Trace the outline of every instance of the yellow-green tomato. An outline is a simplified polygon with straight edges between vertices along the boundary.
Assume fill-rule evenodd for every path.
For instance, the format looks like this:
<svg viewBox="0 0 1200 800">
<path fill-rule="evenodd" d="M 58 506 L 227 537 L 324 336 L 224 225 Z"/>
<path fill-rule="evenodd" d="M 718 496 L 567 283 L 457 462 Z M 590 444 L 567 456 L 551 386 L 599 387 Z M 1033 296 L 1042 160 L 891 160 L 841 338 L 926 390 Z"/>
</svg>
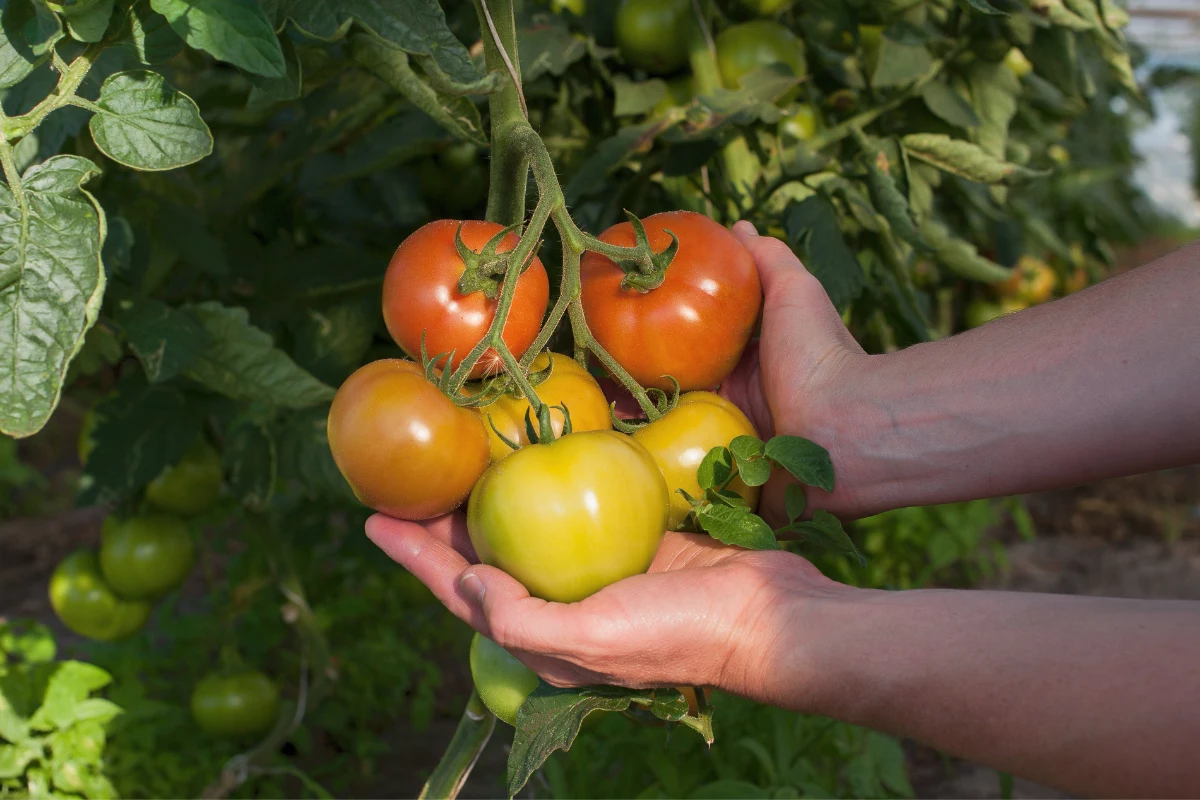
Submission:
<svg viewBox="0 0 1200 800">
<path fill-rule="evenodd" d="M 578 432 L 612 429 L 609 404 L 595 378 L 572 357 L 561 354 L 553 354 L 553 366 L 549 376 L 535 388 L 541 402 L 551 406 L 564 405 L 570 413 L 573 431 Z M 523 446 L 529 444 L 525 422 L 527 410 L 536 427 L 537 421 L 526 398 L 506 394 L 479 410 L 488 429 L 490 454 L 492 461 L 498 461 L 514 452 L 497 434 L 497 430 L 507 439 Z M 550 412 L 552 425 L 556 436 L 561 434 L 565 419 L 563 412 L 557 408 L 551 408 Z M 551 354 L 543 353 L 535 359 L 532 369 L 536 372 L 544 370 L 551 365 Z"/>
<path fill-rule="evenodd" d="M 805 103 L 798 106 L 794 114 L 781 120 L 778 125 L 779 136 L 797 141 L 807 141 L 813 138 L 820 129 L 821 125 L 819 113 L 813 105 Z"/>
<path fill-rule="evenodd" d="M 241 668 L 232 671 L 213 673 L 202 678 L 194 688 L 190 703 L 193 718 L 201 729 L 207 733 L 220 736 L 241 737 L 262 733 L 270 728 L 279 714 L 280 702 L 278 687 L 268 676 L 256 670 Z"/>
<path fill-rule="evenodd" d="M 720 33 L 715 40 L 717 59 L 723 82 L 727 88 L 736 89 L 744 76 L 759 68 L 777 64 L 784 64 L 794 76 L 800 77 L 806 74 L 805 50 L 803 42 L 785 26 L 773 21 L 759 19 L 731 26 Z M 796 95 L 794 90 L 782 99 L 785 103 L 789 101 Z"/>
<path fill-rule="evenodd" d="M 615 34 L 621 56 L 629 64 L 655 74 L 665 75 L 674 72 L 687 63 L 690 36 L 695 26 L 694 12 L 691 0 L 621 0 L 616 9 Z"/>
<path fill-rule="evenodd" d="M 153 514 L 122 519 L 111 515 L 102 526 L 102 542 L 99 555 L 101 571 L 109 586 L 121 597 L 132 600 L 155 600 L 180 585 L 191 571 L 194 555 L 193 543 L 187 524 L 177 517 L 163 514 Z"/>
<path fill-rule="evenodd" d="M 696 474 L 700 464 L 711 448 L 729 445 L 734 438 L 744 435 L 757 436 L 749 419 L 730 401 L 710 392 L 692 392 L 681 396 L 676 407 L 659 419 L 639 429 L 633 436 L 652 456 L 664 474 L 670 493 L 670 511 L 668 527 L 673 530 L 678 529 L 685 521 L 691 509 L 690 503 L 676 490 L 682 489 L 695 499 L 703 496 Z M 728 488 L 742 496 L 754 510 L 758 501 L 759 487 L 747 487 L 740 479 L 735 477 Z"/>
<path fill-rule="evenodd" d="M 631 438 L 609 430 L 569 434 L 551 443 L 527 446 L 490 467 L 472 490 L 468 510 L 468 530 L 473 547 L 482 562 L 500 568 L 522 583 L 534 596 L 553 602 L 576 602 L 614 582 L 644 572 L 651 563 L 666 529 L 668 518 L 667 483 L 650 453 Z"/>
<path fill-rule="evenodd" d="M 471 673 L 476 690 L 484 704 L 494 715 L 507 724 L 515 726 L 517 711 L 528 696 L 538 686 L 539 680 L 538 676 L 503 648 L 490 639 L 476 632 L 472 640 L 469 657 Z"/>
<path fill-rule="evenodd" d="M 769 17 L 775 16 L 781 13 L 791 6 L 794 0 L 736 0 L 733 4 L 735 10 L 746 16 Z"/>
<path fill-rule="evenodd" d="M 146 500 L 163 511 L 185 515 L 199 514 L 213 506 L 219 498 L 222 482 L 221 455 L 206 441 L 198 439 L 189 449 L 178 463 L 165 469 L 146 488 Z"/>
<path fill-rule="evenodd" d="M 117 596 L 103 578 L 96 553 L 91 550 L 79 550 L 67 556 L 56 568 L 50 580 L 49 594 L 53 610 L 67 628 L 78 634 L 100 641 L 114 641 L 128 637 L 142 628 L 148 619 L 152 609 L 151 603 L 124 600 Z"/>
</svg>

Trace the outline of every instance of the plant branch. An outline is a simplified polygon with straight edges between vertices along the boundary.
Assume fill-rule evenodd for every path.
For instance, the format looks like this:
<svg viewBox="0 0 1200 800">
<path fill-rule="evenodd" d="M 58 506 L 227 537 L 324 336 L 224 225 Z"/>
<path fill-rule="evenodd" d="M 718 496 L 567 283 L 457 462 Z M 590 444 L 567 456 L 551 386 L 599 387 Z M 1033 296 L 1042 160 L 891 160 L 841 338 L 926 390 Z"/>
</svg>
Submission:
<svg viewBox="0 0 1200 800">
<path fill-rule="evenodd" d="M 455 733 L 445 753 L 418 796 L 419 800 L 452 800 L 457 797 L 494 730 L 496 719 L 484 706 L 477 693 L 472 692 Z"/>
<path fill-rule="evenodd" d="M 21 115 L 9 118 L 5 121 L 3 133 L 6 141 L 12 142 L 25 136 L 37 128 L 48 114 L 72 102 L 76 92 L 105 46 L 103 42 L 90 45 L 86 50 L 67 66 L 54 90 L 31 110 Z"/>
</svg>

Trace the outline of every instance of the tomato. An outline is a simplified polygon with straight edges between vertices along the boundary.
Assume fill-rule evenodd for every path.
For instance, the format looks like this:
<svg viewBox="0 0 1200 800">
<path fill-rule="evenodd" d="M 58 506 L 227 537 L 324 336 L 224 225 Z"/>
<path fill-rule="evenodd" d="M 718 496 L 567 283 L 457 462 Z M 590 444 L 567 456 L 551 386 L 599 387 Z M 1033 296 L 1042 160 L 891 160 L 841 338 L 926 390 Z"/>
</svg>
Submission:
<svg viewBox="0 0 1200 800">
<path fill-rule="evenodd" d="M 49 593 L 52 607 L 59 618 L 72 632 L 101 641 L 113 641 L 125 638 L 140 630 L 148 619 L 153 606 L 147 602 L 122 600 L 104 580 L 96 553 L 91 550 L 80 550 L 68 555 L 58 566 L 50 578 Z"/>
<path fill-rule="evenodd" d="M 222 483 L 221 455 L 201 437 L 193 444 L 178 463 L 165 469 L 146 487 L 145 494 L 146 500 L 161 510 L 184 515 L 198 514 L 211 508 L 219 499 Z"/>
<path fill-rule="evenodd" d="M 279 714 L 280 698 L 278 687 L 269 677 L 257 670 L 242 668 L 237 670 L 211 673 L 200 680 L 194 688 L 190 702 L 191 713 L 198 726 L 206 733 L 219 736 L 240 737 L 262 733 L 271 728 Z"/>
<path fill-rule="evenodd" d="M 1052 161 L 1061 166 L 1068 166 L 1071 162 L 1071 156 L 1069 151 L 1061 145 L 1057 144 L 1053 144 L 1047 150 L 1047 154 Z"/>
<path fill-rule="evenodd" d="M 821 122 L 819 112 L 813 105 L 805 103 L 798 106 L 795 113 L 781 120 L 778 125 L 779 136 L 799 141 L 808 141 L 814 137 L 821 127 Z"/>
<path fill-rule="evenodd" d="M 134 600 L 154 600 L 180 585 L 190 572 L 194 556 L 193 543 L 187 524 L 177 517 L 156 514 L 123 519 L 112 515 L 104 521 L 99 559 L 102 574 L 111 588 L 121 597 Z"/>
<path fill-rule="evenodd" d="M 642 385 L 670 389 L 672 384 L 664 376 L 673 375 L 683 391 L 714 388 L 734 369 L 755 328 L 762 302 L 761 286 L 754 259 L 730 231 L 698 212 L 676 211 L 652 215 L 643 220 L 651 247 L 656 253 L 665 250 L 671 243 L 670 230 L 679 239 L 679 247 L 661 285 L 647 292 L 621 288 L 624 272 L 607 257 L 588 251 L 581 264 L 582 300 L 590 329 L 602 346 Z M 602 241 L 621 246 L 634 246 L 635 238 L 630 222 L 614 225 L 599 236 Z"/>
<path fill-rule="evenodd" d="M 1006 52 L 1003 64 L 1018 78 L 1022 78 L 1034 71 L 1031 63 L 1020 48 L 1013 47 Z"/>
<path fill-rule="evenodd" d="M 676 490 L 682 489 L 694 498 L 701 498 L 703 494 L 697 479 L 697 470 L 704 457 L 713 447 L 726 446 L 739 435 L 758 435 L 749 420 L 736 405 L 718 395 L 707 392 L 693 392 L 681 396 L 676 407 L 659 419 L 637 430 L 632 437 L 647 449 L 664 474 L 670 494 L 670 512 L 668 527 L 673 530 L 678 529 L 685 521 L 691 509 L 690 503 Z M 728 487 L 746 499 L 752 509 L 756 507 L 759 491 L 758 487 L 749 487 L 736 477 Z"/>
<path fill-rule="evenodd" d="M 788 9 L 793 4 L 794 0 L 734 0 L 733 5 L 735 10 L 744 16 L 769 17 L 777 16 Z"/>
<path fill-rule="evenodd" d="M 612 430 L 609 404 L 595 378 L 572 358 L 561 354 L 554 354 L 551 375 L 535 388 L 540 400 L 547 405 L 565 405 L 570 413 L 573 432 Z M 496 433 L 493 426 L 510 440 L 522 445 L 529 444 L 524 418 L 528 410 L 536 427 L 537 421 L 526 398 L 506 394 L 479 410 L 488 431 L 491 458 L 494 463 L 514 452 Z M 564 416 L 560 409 L 550 408 L 551 420 L 556 437 L 562 432 Z M 543 371 L 550 363 L 550 356 L 544 352 L 534 360 L 533 371 Z"/>
<path fill-rule="evenodd" d="M 581 17 L 585 15 L 587 11 L 587 5 L 586 0 L 550 0 L 551 11 L 556 14 L 562 14 L 565 12 Z"/>
<path fill-rule="evenodd" d="M 471 643 L 469 659 L 471 672 L 475 688 L 485 706 L 503 722 L 515 727 L 517 711 L 528 696 L 539 684 L 538 676 L 503 648 L 487 637 L 475 632 Z"/>
<path fill-rule="evenodd" d="M 644 572 L 648 568 L 665 532 L 668 515 L 667 487 L 662 474 L 648 451 L 632 439 L 611 430 L 571 434 L 551 443 L 527 446 L 491 467 L 474 487 L 468 507 L 468 533 L 481 562 L 500 568 L 525 585 L 532 595 L 554 602 L 575 602 L 618 580 Z"/>
<path fill-rule="evenodd" d="M 805 51 L 803 41 L 784 26 L 771 20 L 755 20 L 730 26 L 720 33 L 715 39 L 717 59 L 723 82 L 727 88 L 736 89 L 744 76 L 759 68 L 777 64 L 784 64 L 794 76 L 803 77 L 806 73 Z M 794 88 L 780 102 L 789 102 L 797 95 Z"/>
<path fill-rule="evenodd" d="M 450 512 L 464 500 L 489 463 L 488 436 L 481 418 L 474 410 L 458 407 L 424 376 L 422 368 L 413 362 L 389 358 L 362 366 L 340 387 L 332 403 L 327 425 L 328 440 L 335 462 L 361 503 L 396 518 L 419 520 Z"/>
<path fill-rule="evenodd" d="M 1052 297 L 1057 281 L 1053 268 L 1042 260 L 1029 256 L 1022 256 L 1013 269 L 1014 273 L 1011 278 L 995 287 L 997 294 L 1004 298 L 1010 298 L 1027 306 L 1043 303 Z"/>
<path fill-rule="evenodd" d="M 455 246 L 455 237 L 460 225 L 462 240 L 469 249 L 479 252 L 490 239 L 503 229 L 499 224 L 482 221 L 439 220 L 427 224 L 408 236 L 392 256 L 383 284 L 383 315 L 388 330 L 395 341 L 410 357 L 419 358 L 423 332 L 429 356 L 455 351 L 454 368 L 485 335 L 494 318 L 498 299 L 488 299 L 481 291 L 463 295 L 457 290 L 465 265 Z M 503 340 L 518 359 L 535 339 L 546 311 L 549 295 L 548 276 L 539 258 L 535 258 L 518 280 L 510 312 L 503 331 Z M 498 354 L 489 349 L 470 374 L 475 378 L 498 372 L 501 366 Z M 520 240 L 514 232 L 505 238 L 498 249 L 500 253 L 512 250 Z"/>
<path fill-rule="evenodd" d="M 616 39 L 622 58 L 631 65 L 655 74 L 669 74 L 683 67 L 688 61 L 689 39 L 695 24 L 692 0 L 621 0 L 616 10 L 615 29 Z"/>
<path fill-rule="evenodd" d="M 695 84 L 694 77 L 689 75 L 671 79 L 667 84 L 667 90 L 664 96 L 651 110 L 656 114 L 664 114 L 672 108 L 685 105 L 691 102 L 695 95 Z"/>
</svg>

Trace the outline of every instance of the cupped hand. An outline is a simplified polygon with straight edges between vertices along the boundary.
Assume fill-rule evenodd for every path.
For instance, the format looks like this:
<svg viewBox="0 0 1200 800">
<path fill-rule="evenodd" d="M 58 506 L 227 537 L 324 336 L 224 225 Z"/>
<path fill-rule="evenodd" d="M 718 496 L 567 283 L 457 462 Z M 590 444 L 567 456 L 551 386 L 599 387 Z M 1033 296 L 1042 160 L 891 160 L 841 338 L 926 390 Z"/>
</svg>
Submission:
<svg viewBox="0 0 1200 800">
<path fill-rule="evenodd" d="M 714 687 L 767 702 L 778 702 L 784 687 L 773 687 L 770 664 L 797 664 L 800 648 L 786 632 L 801 632 L 805 604 L 842 589 L 799 556 L 783 551 L 748 551 L 720 544 L 707 536 L 668 532 L 648 573 L 619 581 L 581 601 L 569 604 L 551 603 L 530 596 L 520 583 L 497 568 L 477 564 L 461 512 L 418 524 L 376 514 L 367 521 L 366 533 L 384 552 L 420 579 L 451 612 L 502 646 L 554 686 L 617 685 L 635 688 L 690 685 Z"/>
</svg>

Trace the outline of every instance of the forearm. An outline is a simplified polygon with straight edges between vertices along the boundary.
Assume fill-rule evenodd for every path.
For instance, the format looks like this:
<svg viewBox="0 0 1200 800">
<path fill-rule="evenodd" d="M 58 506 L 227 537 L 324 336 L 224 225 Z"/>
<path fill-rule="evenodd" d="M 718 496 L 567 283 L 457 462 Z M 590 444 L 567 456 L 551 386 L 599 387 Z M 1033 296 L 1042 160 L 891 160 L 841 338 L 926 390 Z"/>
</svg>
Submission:
<svg viewBox="0 0 1200 800">
<path fill-rule="evenodd" d="M 1192 246 L 1160 261 L 1067 298 L 1002 319 L 964 334 L 887 355 L 862 358 L 826 418 L 814 420 L 813 437 L 828 441 L 854 494 L 833 510 L 861 515 L 889 508 L 1035 491 L 1200 461 L 1200 246 Z"/>
<path fill-rule="evenodd" d="M 768 701 L 912 738 L 961 757 L 1087 796 L 1191 796 L 1200 788 L 1200 761 L 1195 758 L 1195 743 L 1200 740 L 1200 608 L 1195 603 L 1118 600 L 1028 594 L 955 591 L 872 592 L 853 590 L 842 602 L 820 600 L 803 627 L 795 628 L 783 669 L 767 669 L 781 677 L 772 683 L 782 695 Z M 798 600 L 797 607 L 812 607 L 812 600 Z"/>
</svg>

